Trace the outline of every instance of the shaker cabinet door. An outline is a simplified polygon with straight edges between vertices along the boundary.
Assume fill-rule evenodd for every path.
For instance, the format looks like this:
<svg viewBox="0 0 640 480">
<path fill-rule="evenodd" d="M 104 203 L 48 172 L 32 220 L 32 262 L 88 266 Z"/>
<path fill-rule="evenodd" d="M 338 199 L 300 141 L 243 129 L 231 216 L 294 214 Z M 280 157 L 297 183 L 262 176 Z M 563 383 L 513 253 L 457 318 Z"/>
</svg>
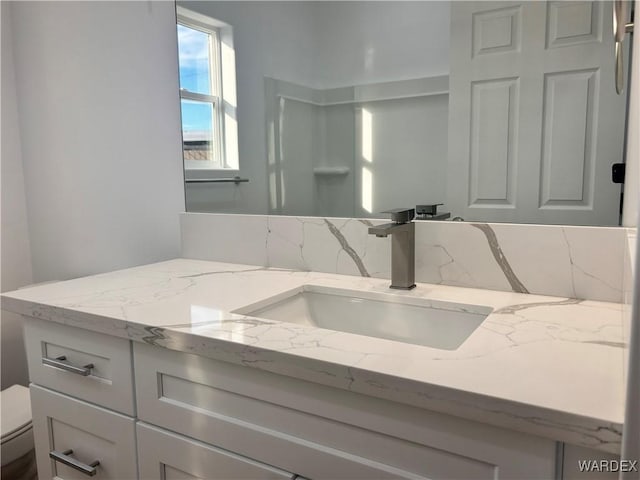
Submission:
<svg viewBox="0 0 640 480">
<path fill-rule="evenodd" d="M 102 479 L 124 480 L 137 479 L 135 439 L 135 423 L 133 419 L 43 388 L 32 384 L 30 388 L 38 476 L 40 480 L 77 480 L 92 477 L 97 480 Z"/>
<path fill-rule="evenodd" d="M 136 343 L 134 349 L 136 392 L 138 415 L 141 420 L 235 453 L 314 480 L 355 479 L 460 480 L 533 479 L 554 479 L 556 464 L 556 446 L 554 441 L 348 392 L 241 366 L 147 345 Z"/>
<path fill-rule="evenodd" d="M 251 479 L 272 480 L 280 480 L 296 478 L 293 474 L 227 451 L 142 423 L 138 423 L 137 428 L 140 475 L 141 479 L 183 480 L 192 479 L 221 480 Z"/>
<path fill-rule="evenodd" d="M 130 416 L 134 416 L 133 376 L 132 367 L 131 342 L 124 339 L 28 317 L 24 317 L 25 344 L 29 369 L 29 377 L 31 382 Z"/>
</svg>

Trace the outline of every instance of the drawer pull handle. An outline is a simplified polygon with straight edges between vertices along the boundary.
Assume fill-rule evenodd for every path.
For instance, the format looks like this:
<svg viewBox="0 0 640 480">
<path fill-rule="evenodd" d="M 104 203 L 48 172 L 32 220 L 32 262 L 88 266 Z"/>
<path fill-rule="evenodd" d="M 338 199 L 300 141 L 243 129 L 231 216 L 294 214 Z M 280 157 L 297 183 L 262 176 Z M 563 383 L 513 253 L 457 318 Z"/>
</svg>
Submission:
<svg viewBox="0 0 640 480">
<path fill-rule="evenodd" d="M 97 470 L 96 467 L 101 463 L 97 460 L 88 465 L 70 456 L 73 452 L 73 450 L 69 449 L 62 452 L 59 452 L 54 450 L 49 453 L 49 457 L 54 460 L 64 464 L 77 470 L 85 474 L 85 475 L 92 476 L 96 475 Z"/>
<path fill-rule="evenodd" d="M 90 375 L 91 371 L 95 366 L 92 364 L 88 364 L 82 367 L 75 366 L 68 363 L 63 362 L 66 358 L 66 356 L 60 356 L 54 359 L 46 357 L 43 357 L 42 360 L 43 364 L 66 371 L 72 373 L 77 374 L 82 376 L 86 376 Z"/>
</svg>

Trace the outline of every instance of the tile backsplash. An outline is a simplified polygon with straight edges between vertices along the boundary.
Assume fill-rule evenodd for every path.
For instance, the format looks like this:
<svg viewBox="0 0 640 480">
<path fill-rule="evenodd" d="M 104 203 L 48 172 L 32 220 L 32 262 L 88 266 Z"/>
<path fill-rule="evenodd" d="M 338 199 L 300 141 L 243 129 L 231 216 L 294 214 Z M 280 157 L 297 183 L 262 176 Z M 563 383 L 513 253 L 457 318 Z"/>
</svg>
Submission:
<svg viewBox="0 0 640 480">
<path fill-rule="evenodd" d="M 625 272 L 629 258 L 627 251 L 629 229 L 614 227 L 555 226 L 484 223 L 418 221 L 416 225 L 416 281 L 430 283 L 616 302 L 623 302 Z M 183 257 L 188 258 L 343 274 L 390 278 L 390 238 L 377 238 L 367 232 L 368 226 L 386 221 L 361 219 L 184 213 L 181 217 Z"/>
</svg>

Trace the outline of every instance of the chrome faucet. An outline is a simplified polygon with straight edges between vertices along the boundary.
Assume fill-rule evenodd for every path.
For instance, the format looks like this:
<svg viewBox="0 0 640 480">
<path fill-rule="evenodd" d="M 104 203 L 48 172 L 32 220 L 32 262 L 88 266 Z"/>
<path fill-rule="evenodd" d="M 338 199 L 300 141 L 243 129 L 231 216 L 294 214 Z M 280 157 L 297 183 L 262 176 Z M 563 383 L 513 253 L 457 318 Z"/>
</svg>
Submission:
<svg viewBox="0 0 640 480">
<path fill-rule="evenodd" d="M 392 234 L 391 275 L 391 283 L 390 288 L 408 290 L 415 287 L 415 225 L 412 221 L 415 215 L 415 209 L 394 209 L 382 213 L 391 213 L 391 217 L 392 223 L 369 227 L 368 233 L 376 235 L 376 237 L 386 237 Z"/>
</svg>

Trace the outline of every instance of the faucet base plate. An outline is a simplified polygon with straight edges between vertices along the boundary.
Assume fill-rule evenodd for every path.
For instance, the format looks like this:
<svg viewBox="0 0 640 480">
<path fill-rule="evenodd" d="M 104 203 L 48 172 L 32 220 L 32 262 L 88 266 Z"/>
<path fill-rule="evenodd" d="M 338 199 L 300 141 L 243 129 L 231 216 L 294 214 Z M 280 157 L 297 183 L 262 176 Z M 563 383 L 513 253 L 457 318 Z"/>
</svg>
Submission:
<svg viewBox="0 0 640 480">
<path fill-rule="evenodd" d="M 393 289 L 404 290 L 410 290 L 416 287 L 416 284 L 413 284 L 413 285 L 405 287 L 401 286 L 396 286 L 392 285 L 391 284 L 389 288 Z"/>
</svg>

